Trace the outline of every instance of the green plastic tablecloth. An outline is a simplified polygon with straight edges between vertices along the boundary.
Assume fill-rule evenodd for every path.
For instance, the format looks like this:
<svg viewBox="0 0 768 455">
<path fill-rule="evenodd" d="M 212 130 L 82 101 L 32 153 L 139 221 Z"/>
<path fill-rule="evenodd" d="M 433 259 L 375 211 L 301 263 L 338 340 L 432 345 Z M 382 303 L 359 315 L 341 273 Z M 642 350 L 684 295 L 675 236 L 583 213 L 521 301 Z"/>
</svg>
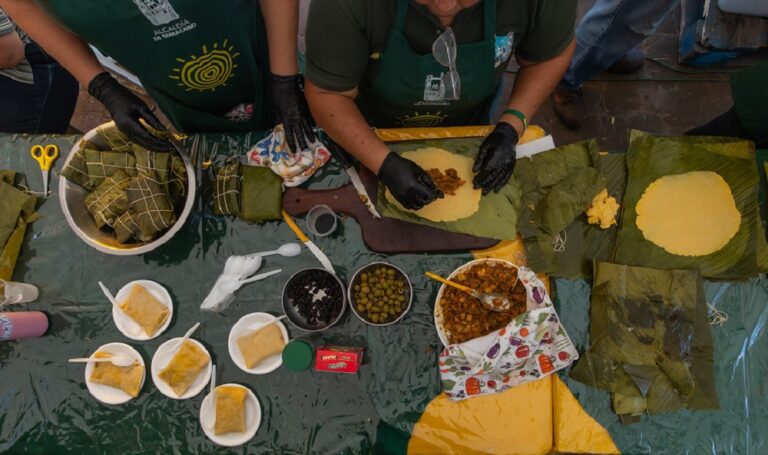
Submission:
<svg viewBox="0 0 768 455">
<path fill-rule="evenodd" d="M 51 327 L 44 337 L 0 343 L 0 453 L 203 453 L 230 452 L 208 441 L 198 423 L 202 394 L 186 401 L 171 400 L 158 392 L 149 376 L 138 398 L 118 407 L 97 403 L 86 390 L 83 365 L 66 364 L 66 358 L 86 356 L 108 342 L 124 342 L 139 350 L 148 368 L 154 351 L 164 340 L 181 335 L 197 321 L 203 324 L 194 336 L 208 348 L 218 369 L 218 383 L 239 382 L 253 389 L 261 404 L 264 419 L 255 438 L 233 452 L 326 453 L 365 453 L 387 449 L 401 453 L 413 426 L 429 402 L 441 391 L 436 364 L 440 344 L 433 324 L 432 309 L 437 287 L 423 276 L 424 269 L 446 274 L 470 258 L 469 254 L 406 254 L 385 257 L 366 250 L 357 223 L 345 218 L 334 236 L 318 240 L 343 278 L 373 260 L 387 260 L 407 270 L 413 281 L 415 298 L 412 310 L 399 324 L 383 328 L 369 328 L 348 312 L 340 324 L 319 336 L 325 341 L 366 347 L 366 361 L 358 375 L 278 371 L 262 376 L 247 375 L 234 365 L 227 352 L 228 329 L 243 315 L 257 310 L 280 314 L 280 291 L 286 278 L 299 269 L 319 265 L 306 250 L 296 258 L 268 257 L 262 269 L 283 268 L 281 275 L 243 288 L 232 305 L 221 313 L 201 313 L 199 306 L 230 255 L 269 250 L 295 238 L 286 225 L 275 222 L 257 225 L 212 215 L 207 203 L 210 187 L 202 186 L 196 207 L 181 232 L 166 245 L 147 255 L 135 257 L 107 256 L 87 246 L 68 228 L 58 204 L 58 176 L 64 159 L 57 160 L 51 178 L 52 195 L 39 207 L 41 218 L 31 225 L 14 278 L 40 287 L 40 300 L 15 309 L 46 311 Z M 768 430 L 765 381 L 768 360 L 765 331 L 767 290 L 762 280 L 747 283 L 707 285 L 712 295 L 720 295 L 732 318 L 723 330 L 714 328 L 718 383 L 724 406 L 723 413 L 680 413 L 648 419 L 640 425 L 623 428 L 614 421 L 603 392 L 568 382 L 586 409 L 608 427 L 620 447 L 629 453 L 679 453 L 688 447 L 690 453 L 754 453 L 765 453 Z M 154 279 L 169 288 L 176 308 L 169 330 L 154 341 L 129 341 L 113 325 L 110 306 L 97 287 L 99 279 L 114 291 L 127 282 L 143 278 Z M 53 142 L 66 152 L 77 138 L 0 135 L 0 167 L 24 172 L 33 189 L 40 189 L 39 169 L 28 153 L 31 144 Z M 557 282 L 560 313 L 572 337 L 583 347 L 588 327 L 588 288 L 584 282 Z M 206 136 L 193 141 L 198 158 L 244 153 L 259 135 Z M 311 187 L 338 186 L 348 181 L 342 170 L 333 163 L 312 180 Z M 305 333 L 289 326 L 292 338 Z"/>
</svg>

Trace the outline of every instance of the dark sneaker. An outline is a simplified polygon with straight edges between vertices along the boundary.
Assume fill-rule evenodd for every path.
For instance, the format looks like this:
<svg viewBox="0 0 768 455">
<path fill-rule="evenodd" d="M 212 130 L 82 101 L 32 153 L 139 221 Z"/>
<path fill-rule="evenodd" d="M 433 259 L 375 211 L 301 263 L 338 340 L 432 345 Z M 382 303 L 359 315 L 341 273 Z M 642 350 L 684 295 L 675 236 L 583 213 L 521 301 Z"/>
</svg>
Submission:
<svg viewBox="0 0 768 455">
<path fill-rule="evenodd" d="M 582 89 L 572 90 L 565 89 L 557 86 L 552 96 L 552 100 L 554 111 L 561 122 L 566 128 L 575 130 L 581 128 L 583 115 L 585 110 Z"/>
<path fill-rule="evenodd" d="M 625 75 L 634 73 L 640 70 L 644 65 L 646 57 L 642 51 L 636 48 L 633 48 L 622 57 L 615 61 L 606 71 L 617 74 L 623 74 Z"/>
</svg>

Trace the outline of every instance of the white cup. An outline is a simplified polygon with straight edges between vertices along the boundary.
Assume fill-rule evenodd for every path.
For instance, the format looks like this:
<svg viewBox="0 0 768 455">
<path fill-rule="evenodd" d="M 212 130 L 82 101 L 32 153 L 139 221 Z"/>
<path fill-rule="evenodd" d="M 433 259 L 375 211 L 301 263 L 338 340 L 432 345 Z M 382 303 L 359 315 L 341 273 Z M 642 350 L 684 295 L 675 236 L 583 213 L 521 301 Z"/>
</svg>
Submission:
<svg viewBox="0 0 768 455">
<path fill-rule="evenodd" d="M 38 288 L 31 284 L 15 282 L 11 282 L 0 279 L 0 306 L 10 304 L 31 302 L 37 299 L 39 294 Z"/>
</svg>

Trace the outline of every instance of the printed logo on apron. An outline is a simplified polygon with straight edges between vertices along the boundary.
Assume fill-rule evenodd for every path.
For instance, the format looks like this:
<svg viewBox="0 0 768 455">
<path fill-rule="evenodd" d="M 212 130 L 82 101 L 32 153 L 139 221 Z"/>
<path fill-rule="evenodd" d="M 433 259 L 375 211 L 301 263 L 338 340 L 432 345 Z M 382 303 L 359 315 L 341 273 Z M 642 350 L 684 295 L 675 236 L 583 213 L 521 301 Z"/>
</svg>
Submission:
<svg viewBox="0 0 768 455">
<path fill-rule="evenodd" d="M 497 68 L 502 64 L 508 61 L 512 53 L 513 48 L 514 36 L 514 32 L 510 31 L 506 36 L 495 36 L 495 68 Z"/>
<path fill-rule="evenodd" d="M 142 13 L 153 25 L 157 26 L 167 24 L 178 19 L 180 17 L 168 0 L 132 0 Z"/>
<path fill-rule="evenodd" d="M 214 92 L 219 86 L 226 86 L 227 81 L 234 76 L 234 69 L 238 67 L 235 61 L 239 54 L 226 38 L 222 44 L 214 43 L 210 48 L 206 45 L 202 45 L 202 51 L 199 56 L 191 55 L 188 60 L 180 57 L 175 59 L 181 65 L 173 69 L 170 78 L 178 81 L 179 86 L 184 87 L 186 91 L 196 90 L 200 92 L 209 91 Z"/>
<path fill-rule="evenodd" d="M 433 127 L 441 125 L 448 116 L 440 111 L 419 113 L 418 111 L 414 111 L 414 113 L 396 117 L 396 122 L 403 127 Z"/>
</svg>

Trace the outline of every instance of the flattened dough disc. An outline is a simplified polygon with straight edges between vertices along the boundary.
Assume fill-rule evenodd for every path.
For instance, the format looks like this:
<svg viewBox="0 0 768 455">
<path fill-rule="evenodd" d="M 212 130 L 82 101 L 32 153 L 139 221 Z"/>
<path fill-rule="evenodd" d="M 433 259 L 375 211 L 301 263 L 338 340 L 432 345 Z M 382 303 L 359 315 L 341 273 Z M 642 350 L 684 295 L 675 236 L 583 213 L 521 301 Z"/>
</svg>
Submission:
<svg viewBox="0 0 768 455">
<path fill-rule="evenodd" d="M 417 211 L 407 210 L 399 204 L 387 189 L 386 198 L 401 210 L 409 211 L 423 218 L 436 222 L 447 221 L 454 221 L 471 216 L 478 210 L 481 197 L 481 190 L 473 188 L 472 181 L 473 175 L 472 171 L 473 159 L 466 156 L 455 154 L 440 148 L 429 147 L 403 153 L 402 157 L 413 161 L 425 170 L 436 168 L 444 172 L 450 168 L 456 169 L 458 176 L 466 182 L 456 190 L 455 195 L 447 195 L 442 199 L 437 200 Z"/>
<path fill-rule="evenodd" d="M 724 247 L 738 231 L 741 223 L 741 215 L 737 208 L 729 185 L 719 174 L 709 171 L 695 171 L 682 174 L 661 177 L 648 186 L 636 206 L 637 226 L 647 240 L 673 254 L 685 256 L 702 256 L 714 253 Z"/>
</svg>

